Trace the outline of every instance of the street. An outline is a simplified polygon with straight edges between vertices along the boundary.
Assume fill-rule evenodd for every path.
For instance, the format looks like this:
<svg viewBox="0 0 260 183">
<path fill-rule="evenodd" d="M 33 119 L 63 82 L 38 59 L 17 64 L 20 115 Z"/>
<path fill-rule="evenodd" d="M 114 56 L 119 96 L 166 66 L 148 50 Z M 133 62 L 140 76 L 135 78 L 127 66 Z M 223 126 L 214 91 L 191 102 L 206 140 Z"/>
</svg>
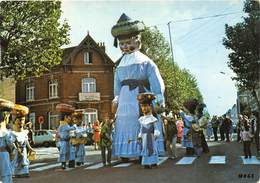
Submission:
<svg viewBox="0 0 260 183">
<path fill-rule="evenodd" d="M 86 146 L 87 154 L 86 158 L 87 162 L 83 167 L 72 169 L 61 170 L 56 158 L 58 151 L 54 148 L 38 148 L 37 151 L 39 160 L 33 162 L 30 166 L 30 178 L 26 178 L 14 179 L 14 182 L 21 183 L 25 182 L 38 183 L 52 183 L 56 182 L 71 183 L 69 182 L 80 183 L 86 182 L 91 183 L 130 183 L 132 182 L 139 183 L 178 182 L 208 182 L 212 183 L 217 182 L 240 183 L 250 182 L 255 183 L 260 182 L 260 161 L 253 157 L 249 160 L 242 159 L 242 144 L 237 142 L 225 143 L 227 142 L 209 142 L 210 149 L 210 153 L 204 154 L 200 157 L 185 157 L 185 151 L 178 143 L 178 158 L 173 160 L 166 157 L 160 157 L 160 164 L 157 168 L 151 169 L 145 169 L 141 166 L 133 162 L 123 163 L 114 159 L 112 167 L 102 167 L 101 158 L 98 151 L 94 151 L 92 146 Z M 253 156 L 255 151 L 254 145 L 253 143 L 252 148 Z"/>
</svg>

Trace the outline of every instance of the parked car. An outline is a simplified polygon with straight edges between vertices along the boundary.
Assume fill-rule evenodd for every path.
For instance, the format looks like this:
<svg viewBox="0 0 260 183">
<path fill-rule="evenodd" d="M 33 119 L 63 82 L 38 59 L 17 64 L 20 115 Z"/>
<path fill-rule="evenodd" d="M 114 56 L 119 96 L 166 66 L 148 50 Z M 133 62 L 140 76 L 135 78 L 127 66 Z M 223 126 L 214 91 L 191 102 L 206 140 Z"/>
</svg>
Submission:
<svg viewBox="0 0 260 183">
<path fill-rule="evenodd" d="M 37 130 L 35 131 L 34 132 L 34 144 L 35 146 L 40 145 L 47 147 L 51 146 L 55 146 L 56 144 L 55 145 L 56 140 L 55 139 L 56 135 L 56 131 L 54 130 Z"/>
</svg>

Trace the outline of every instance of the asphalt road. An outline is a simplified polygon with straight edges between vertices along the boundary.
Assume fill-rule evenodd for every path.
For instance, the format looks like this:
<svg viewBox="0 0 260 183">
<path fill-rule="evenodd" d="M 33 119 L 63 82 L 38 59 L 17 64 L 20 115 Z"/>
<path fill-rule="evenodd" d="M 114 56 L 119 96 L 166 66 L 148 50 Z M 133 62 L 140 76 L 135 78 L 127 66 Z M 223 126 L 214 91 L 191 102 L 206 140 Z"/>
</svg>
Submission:
<svg viewBox="0 0 260 183">
<path fill-rule="evenodd" d="M 95 169 L 85 169 L 97 164 L 100 160 L 100 156 L 97 154 L 87 155 L 87 160 L 93 160 L 90 165 L 73 169 L 69 169 L 65 171 L 61 170 L 59 166 L 49 169 L 41 171 L 31 171 L 31 175 L 30 178 L 13 179 L 15 183 L 23 183 L 27 182 L 34 183 L 92 183 L 161 183 L 159 182 L 168 183 L 211 183 L 248 183 L 246 182 L 255 183 L 260 182 L 260 165 L 244 165 L 240 156 L 242 156 L 242 144 L 235 142 L 228 143 L 224 142 L 210 142 L 210 153 L 204 154 L 200 157 L 195 159 L 192 164 L 186 165 L 177 165 L 176 163 L 185 156 L 184 149 L 179 147 L 178 150 L 178 158 L 174 159 L 168 159 L 155 169 L 144 169 L 141 165 L 132 163 L 130 166 L 117 168 L 115 167 L 103 167 Z M 209 161 L 212 156 L 225 156 L 226 160 L 225 164 L 209 164 Z M 49 164 L 50 163 L 57 163 L 56 160 L 49 160 L 40 161 Z M 253 155 L 255 151 L 253 146 L 252 147 Z M 40 162 L 35 162 L 31 165 L 38 163 Z"/>
</svg>

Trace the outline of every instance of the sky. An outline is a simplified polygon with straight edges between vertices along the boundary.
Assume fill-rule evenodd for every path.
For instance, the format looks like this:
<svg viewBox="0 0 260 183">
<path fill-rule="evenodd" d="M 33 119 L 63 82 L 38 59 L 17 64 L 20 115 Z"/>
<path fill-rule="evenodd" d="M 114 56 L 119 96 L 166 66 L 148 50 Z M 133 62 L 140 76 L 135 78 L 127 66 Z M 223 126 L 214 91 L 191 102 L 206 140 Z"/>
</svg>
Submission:
<svg viewBox="0 0 260 183">
<path fill-rule="evenodd" d="M 133 1 L 100 1 L 62 1 L 62 20 L 66 19 L 71 27 L 70 34 L 71 43 L 65 47 L 76 46 L 84 39 L 88 32 L 93 39 L 97 42 L 104 42 L 106 47 L 106 51 L 112 60 L 116 61 L 121 55 L 120 49 L 113 47 L 113 37 L 111 34 L 111 29 L 116 23 L 122 13 L 128 15 L 131 19 L 143 21 L 146 26 L 156 26 L 160 30 L 167 41 L 170 42 L 167 23 L 171 21 L 171 32 L 174 61 L 182 68 L 186 68 L 196 77 L 200 91 L 211 115 L 222 115 L 236 103 L 237 90 L 235 86 L 235 82 L 230 79 L 235 75 L 227 66 L 229 51 L 223 46 L 222 41 L 225 36 L 225 24 L 232 25 L 242 21 L 242 16 L 246 16 L 243 12 L 243 0 L 182 0 L 177 1 L 173 0 L 157 0 L 149 1 L 145 0 Z M 229 15 L 190 21 L 184 21 L 178 22 L 178 20 L 190 19 L 230 13 Z"/>
</svg>

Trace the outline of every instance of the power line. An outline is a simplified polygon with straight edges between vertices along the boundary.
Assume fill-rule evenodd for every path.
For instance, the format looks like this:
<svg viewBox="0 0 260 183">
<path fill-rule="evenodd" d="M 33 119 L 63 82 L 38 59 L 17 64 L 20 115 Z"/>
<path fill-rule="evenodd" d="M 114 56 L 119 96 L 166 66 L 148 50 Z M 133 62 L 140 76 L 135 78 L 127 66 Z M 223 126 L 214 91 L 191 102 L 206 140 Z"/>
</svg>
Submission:
<svg viewBox="0 0 260 183">
<path fill-rule="evenodd" d="M 242 11 L 237 11 L 235 12 L 226 13 L 222 14 L 219 14 L 208 16 L 197 17 L 189 19 L 188 19 L 172 20 L 166 23 L 156 24 L 157 25 L 147 26 L 150 27 L 154 27 L 164 25 L 168 25 L 168 23 L 180 23 L 190 21 L 200 20 L 204 19 L 213 18 L 224 16 L 226 16 L 234 14 L 245 13 Z"/>
<path fill-rule="evenodd" d="M 213 22 L 211 21 L 209 21 L 205 23 L 197 28 L 192 29 L 191 31 L 187 33 L 183 36 L 180 37 L 175 40 L 175 43 L 182 43 L 182 42 L 187 40 L 191 38 L 191 37 L 195 38 L 193 37 L 197 38 L 199 33 L 201 33 L 198 31 L 204 31 L 210 29 L 208 28 L 212 29 L 211 27 L 216 27 L 219 22 L 223 20 L 223 17 L 220 17 L 220 18 Z M 214 28 L 213 28 L 214 31 L 216 29 Z"/>
<path fill-rule="evenodd" d="M 197 32 L 203 28 L 208 25 L 211 25 L 213 22 L 215 26 L 216 22 L 220 21 L 223 17 L 219 17 L 221 18 L 217 18 L 219 19 L 215 21 L 214 22 L 210 20 L 206 20 L 208 21 L 202 24 L 204 25 L 200 25 L 194 28 L 183 36 L 182 36 L 175 41 L 176 42 L 182 41 L 185 40 L 185 39 L 190 37 L 190 34 Z M 224 9 L 224 10 L 220 12 L 221 14 L 226 13 L 230 10 L 231 7 L 232 9 L 232 6 L 230 6 Z"/>
<path fill-rule="evenodd" d="M 199 17 L 190 19 L 186 19 L 173 21 L 171 22 L 175 23 L 182 22 L 191 21 L 205 19 L 210 18 L 214 18 L 224 16 L 230 15 L 234 14 L 243 13 L 243 11 L 236 11 L 238 12 L 234 12 L 222 14 L 218 14 L 210 16 Z"/>
<path fill-rule="evenodd" d="M 205 16 L 188 19 L 185 19 L 173 21 L 169 21 L 167 24 L 169 32 L 170 41 L 170 45 L 172 54 L 172 58 L 174 61 L 173 54 L 173 50 L 172 46 L 171 33 L 170 24 L 173 23 L 177 23 L 189 21 L 200 20 L 204 19 L 213 18 L 221 17 L 229 15 L 241 13 L 241 11 L 236 11 L 238 12 L 233 12 L 221 14 L 218 14 L 209 16 Z M 156 27 L 156 25 L 152 26 L 149 27 Z"/>
<path fill-rule="evenodd" d="M 208 44 L 204 45 L 206 44 L 201 44 L 201 42 L 200 41 L 200 46 L 196 46 L 198 45 L 196 43 L 198 39 L 201 40 L 200 35 L 199 37 L 197 33 L 195 36 L 195 39 L 192 40 L 192 44 L 188 45 L 191 46 L 192 46 L 192 48 L 190 54 L 188 54 L 187 58 L 189 58 L 194 55 L 195 55 L 199 52 L 203 50 L 203 48 L 208 47 L 210 45 L 214 45 L 211 43 Z M 211 34 L 205 34 L 204 33 L 203 38 L 206 39 L 205 37 L 211 36 L 212 38 L 213 34 L 211 33 L 215 33 L 217 29 L 215 29 L 216 25 L 214 23 L 214 26 L 209 26 L 207 25 L 206 27 L 210 33 Z M 185 40 L 190 37 L 194 35 L 193 34 L 189 34 L 189 33 L 184 36 L 176 40 L 175 42 L 179 42 L 181 40 Z M 214 41 L 214 43 L 220 43 L 223 41 L 221 40 L 217 40 L 219 41 Z M 224 17 L 221 17 L 217 20 L 220 20 Z M 207 24 L 203 24 L 201 27 L 205 25 Z M 217 33 L 219 34 L 217 35 L 223 35 L 221 34 Z M 215 23 L 217 22 L 219 21 L 215 21 Z M 198 30 L 201 28 L 196 29 Z M 189 32 L 191 33 L 194 31 Z M 214 35 L 215 37 L 215 34 Z"/>
</svg>

